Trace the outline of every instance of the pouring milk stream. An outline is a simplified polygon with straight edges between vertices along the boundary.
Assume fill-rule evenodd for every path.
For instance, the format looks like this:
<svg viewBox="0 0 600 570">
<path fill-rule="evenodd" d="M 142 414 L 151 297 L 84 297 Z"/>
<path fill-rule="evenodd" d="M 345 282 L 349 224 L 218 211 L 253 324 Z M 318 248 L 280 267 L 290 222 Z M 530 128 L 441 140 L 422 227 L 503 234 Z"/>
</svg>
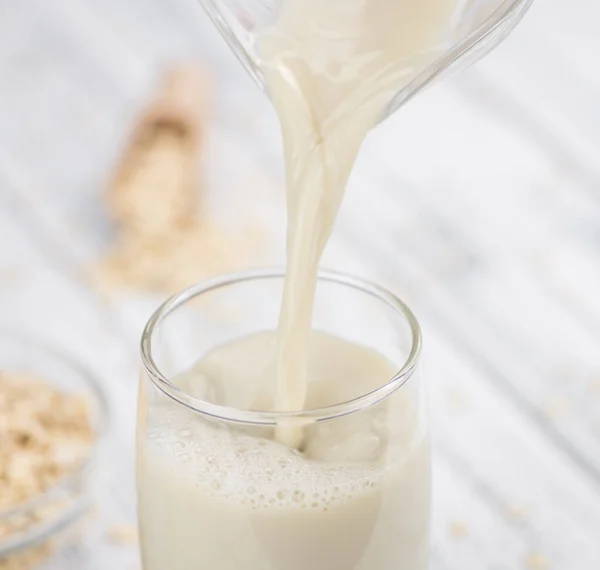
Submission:
<svg viewBox="0 0 600 570">
<path fill-rule="evenodd" d="M 288 222 L 286 277 L 277 338 L 277 383 L 273 409 L 285 411 L 301 410 L 305 406 L 308 342 L 319 261 L 331 232 L 356 156 L 367 133 L 374 125 L 395 94 L 447 48 L 451 32 L 451 22 L 460 2 L 456 0 L 289 0 L 282 3 L 278 22 L 270 29 L 266 29 L 257 40 L 256 50 L 270 96 L 278 114 L 283 135 L 286 171 Z M 293 447 L 302 445 L 302 427 L 280 425 L 277 438 Z"/>
</svg>

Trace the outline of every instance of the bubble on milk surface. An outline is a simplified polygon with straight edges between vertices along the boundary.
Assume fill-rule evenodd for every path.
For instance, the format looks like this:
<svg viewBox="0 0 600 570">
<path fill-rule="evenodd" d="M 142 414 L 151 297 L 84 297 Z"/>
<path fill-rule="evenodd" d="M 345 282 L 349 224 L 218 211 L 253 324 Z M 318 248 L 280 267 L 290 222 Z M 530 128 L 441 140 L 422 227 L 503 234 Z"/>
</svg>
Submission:
<svg viewBox="0 0 600 570">
<path fill-rule="evenodd" d="M 414 437 L 414 410 L 409 409 L 408 400 L 400 394 L 390 400 L 346 416 L 305 426 L 301 451 L 287 447 L 274 439 L 274 428 L 266 426 L 240 425 L 219 421 L 185 409 L 170 401 L 157 404 L 153 409 L 146 444 L 151 452 L 158 453 L 157 462 L 161 464 L 173 463 L 172 473 L 179 479 L 181 485 L 192 484 L 204 493 L 251 509 L 284 508 L 331 509 L 361 494 L 377 492 L 384 480 L 391 463 L 401 460 Z M 218 398 L 232 396 L 217 393 L 216 387 L 205 386 L 211 382 L 209 373 L 200 377 L 186 374 L 184 381 L 193 387 L 196 396 L 203 394 Z M 243 399 L 257 394 L 246 389 Z"/>
<path fill-rule="evenodd" d="M 178 416 L 166 415 L 159 420 L 158 416 L 148 434 L 148 444 L 153 453 L 160 453 L 160 462 L 171 461 L 175 463 L 173 470 L 181 480 L 181 484 L 193 484 L 206 493 L 254 510 L 276 507 L 328 510 L 336 504 L 346 502 L 359 493 L 371 492 L 375 489 L 385 470 L 385 465 L 367 461 L 355 462 L 326 461 L 323 457 L 314 458 L 287 448 L 278 442 L 231 430 L 223 430 L 209 422 L 190 417 L 183 413 Z M 324 456 L 325 450 L 320 448 L 319 454 Z M 338 453 L 332 449 L 333 458 Z"/>
</svg>

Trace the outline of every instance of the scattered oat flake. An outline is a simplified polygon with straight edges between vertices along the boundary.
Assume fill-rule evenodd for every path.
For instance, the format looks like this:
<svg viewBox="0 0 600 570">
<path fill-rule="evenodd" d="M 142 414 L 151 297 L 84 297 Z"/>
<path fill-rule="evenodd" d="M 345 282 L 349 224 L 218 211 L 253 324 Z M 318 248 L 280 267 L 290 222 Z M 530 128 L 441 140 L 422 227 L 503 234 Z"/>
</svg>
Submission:
<svg viewBox="0 0 600 570">
<path fill-rule="evenodd" d="M 595 392 L 595 393 L 600 395 L 600 376 L 596 376 L 598 377 L 593 377 L 589 382 L 589 387 L 590 391 Z"/>
<path fill-rule="evenodd" d="M 120 525 L 115 525 L 110 528 L 107 533 L 107 537 L 110 542 L 116 545 L 123 546 L 137 546 L 138 542 L 138 528 L 134 525 L 128 525 L 122 524 Z"/>
<path fill-rule="evenodd" d="M 524 507 L 516 505 L 512 505 L 507 507 L 506 511 L 506 515 L 509 520 L 513 522 L 524 522 L 527 517 L 527 511 Z"/>
<path fill-rule="evenodd" d="M 133 289 L 157 292 L 175 292 L 192 284 L 212 276 L 235 269 L 252 258 L 262 240 L 262 235 L 255 231 L 245 231 L 235 234 L 228 234 L 210 223 L 206 222 L 193 224 L 185 228 L 175 228 L 155 239 L 126 239 L 117 243 L 105 259 L 94 268 L 92 276 L 97 287 L 106 293 L 121 289 Z"/>
<path fill-rule="evenodd" d="M 455 521 L 450 523 L 449 528 L 449 533 L 452 538 L 457 540 L 465 538 L 468 534 L 468 526 L 463 522 L 459 521 Z"/>
<path fill-rule="evenodd" d="M 570 408 L 570 403 L 568 399 L 564 397 L 560 396 L 554 396 L 545 402 L 543 408 L 546 413 L 550 419 L 554 420 L 558 420 L 563 418 L 569 414 Z"/>
<path fill-rule="evenodd" d="M 540 553 L 536 552 L 531 552 L 526 555 L 525 560 L 525 567 L 529 570 L 546 570 L 549 566 L 548 559 Z"/>
<path fill-rule="evenodd" d="M 452 412 L 459 413 L 466 411 L 469 407 L 469 398 L 467 394 L 463 391 L 457 388 L 453 388 L 446 391 L 446 399 L 448 407 Z"/>
<path fill-rule="evenodd" d="M 25 274 L 22 268 L 16 265 L 12 265 L 8 266 L 4 266 L 0 267 L 0 285 L 6 285 L 11 286 L 16 285 L 22 282 L 25 276 Z"/>
</svg>

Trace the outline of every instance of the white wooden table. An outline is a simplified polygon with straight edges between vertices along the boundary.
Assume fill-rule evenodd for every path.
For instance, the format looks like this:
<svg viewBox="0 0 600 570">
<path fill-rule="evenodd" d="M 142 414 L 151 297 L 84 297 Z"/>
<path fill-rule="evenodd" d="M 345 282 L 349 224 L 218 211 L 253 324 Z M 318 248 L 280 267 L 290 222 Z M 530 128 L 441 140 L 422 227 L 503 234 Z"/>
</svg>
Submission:
<svg viewBox="0 0 600 570">
<path fill-rule="evenodd" d="M 507 43 L 476 67 L 428 91 L 372 134 L 360 159 L 325 264 L 337 269 L 354 271 L 393 288 L 415 308 L 424 328 L 435 440 L 435 499 L 433 570 L 595 570 L 600 568 L 600 159 L 600 4 L 592 0 L 540 0 Z M 107 175 L 121 147 L 127 125 L 148 96 L 161 68 L 171 61 L 196 57 L 214 70 L 217 87 L 209 164 L 209 186 L 212 199 L 236 206 L 229 214 L 236 220 L 251 215 L 280 235 L 284 221 L 280 149 L 274 113 L 213 32 L 195 0 L 53 0 L 3 1 L 0 10 L 0 322 L 48 336 L 84 360 L 109 386 L 116 409 L 117 440 L 112 453 L 118 475 L 81 543 L 69 549 L 51 568 L 70 570 L 132 569 L 139 567 L 135 549 L 112 544 L 105 535 L 111 525 L 134 522 L 132 444 L 139 330 L 160 297 L 135 296 L 107 306 L 89 287 L 85 271 L 106 247 L 112 234 L 101 198 Z M 268 255 L 281 260 L 280 250 Z"/>
</svg>

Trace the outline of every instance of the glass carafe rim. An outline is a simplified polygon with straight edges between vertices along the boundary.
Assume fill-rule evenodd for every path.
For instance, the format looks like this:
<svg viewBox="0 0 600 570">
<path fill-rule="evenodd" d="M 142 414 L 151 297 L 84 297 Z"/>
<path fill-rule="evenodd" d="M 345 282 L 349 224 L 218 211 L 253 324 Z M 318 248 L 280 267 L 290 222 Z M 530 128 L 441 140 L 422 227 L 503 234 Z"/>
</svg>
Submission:
<svg viewBox="0 0 600 570">
<path fill-rule="evenodd" d="M 484 46 L 483 53 L 468 63 L 473 62 L 498 45 L 517 24 L 529 9 L 534 0 L 500 0 L 495 9 L 473 29 L 428 65 L 426 69 L 419 72 L 392 99 L 385 107 L 377 123 L 382 121 L 397 110 L 416 94 L 461 61 L 465 60 L 478 49 Z M 265 92 L 266 88 L 262 72 L 243 41 L 236 35 L 219 10 L 219 0 L 199 0 L 206 14 L 218 30 L 237 58 L 256 84 Z"/>
<path fill-rule="evenodd" d="M 154 335 L 163 320 L 180 307 L 195 298 L 209 292 L 244 283 L 265 280 L 282 280 L 285 276 L 285 268 L 259 268 L 220 275 L 193 285 L 170 297 L 153 313 L 144 328 L 141 339 L 141 357 L 145 371 L 155 386 L 168 397 L 191 410 L 221 420 L 238 423 L 275 426 L 283 421 L 311 422 L 329 420 L 356 412 L 376 404 L 388 397 L 401 387 L 411 378 L 419 360 L 422 345 L 421 330 L 415 315 L 405 303 L 386 289 L 361 278 L 338 272 L 326 270 L 319 271 L 318 281 L 340 285 L 363 293 L 379 300 L 403 319 L 409 325 L 411 338 L 410 350 L 402 367 L 386 382 L 373 391 L 350 400 L 325 407 L 290 412 L 242 410 L 216 404 L 194 397 L 177 387 L 161 371 L 153 358 L 153 343 Z"/>
</svg>

